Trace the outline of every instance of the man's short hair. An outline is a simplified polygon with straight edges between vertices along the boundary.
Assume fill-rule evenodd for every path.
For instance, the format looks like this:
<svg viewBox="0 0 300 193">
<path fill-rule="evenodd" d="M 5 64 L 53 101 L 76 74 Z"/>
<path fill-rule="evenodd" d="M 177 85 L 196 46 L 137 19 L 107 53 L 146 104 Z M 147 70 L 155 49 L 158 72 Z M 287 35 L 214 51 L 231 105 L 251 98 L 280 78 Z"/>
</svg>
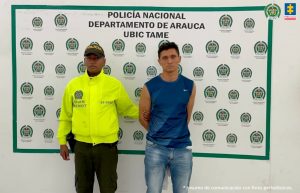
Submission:
<svg viewBox="0 0 300 193">
<path fill-rule="evenodd" d="M 180 55 L 178 45 L 174 42 L 166 42 L 164 43 L 159 46 L 158 53 L 158 58 L 160 58 L 160 55 L 162 51 L 170 49 L 175 49 L 178 55 Z"/>
</svg>

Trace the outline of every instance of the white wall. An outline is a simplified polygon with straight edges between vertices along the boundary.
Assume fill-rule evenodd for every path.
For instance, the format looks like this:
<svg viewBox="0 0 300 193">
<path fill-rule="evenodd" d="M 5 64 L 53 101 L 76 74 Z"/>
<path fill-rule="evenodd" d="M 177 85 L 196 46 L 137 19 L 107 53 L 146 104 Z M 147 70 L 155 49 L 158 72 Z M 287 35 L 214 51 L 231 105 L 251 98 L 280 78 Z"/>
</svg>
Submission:
<svg viewBox="0 0 300 193">
<path fill-rule="evenodd" d="M 300 189 L 299 177 L 296 175 L 300 173 L 300 155 L 299 151 L 300 139 L 299 115 L 300 115 L 300 69 L 300 54 L 297 53 L 300 41 L 300 19 L 299 15 L 300 11 L 298 3 L 298 21 L 285 21 L 282 17 L 274 22 L 273 41 L 272 84 L 271 127 L 271 146 L 270 161 L 254 160 L 224 159 L 208 158 L 194 158 L 194 165 L 191 186 L 197 187 L 210 186 L 250 186 L 251 190 L 245 191 L 212 191 L 190 190 L 190 193 L 205 192 L 247 192 L 251 193 L 270 192 L 279 192 L 298 193 Z M 206 0 L 202 2 L 194 1 L 153 1 L 147 0 L 141 1 L 111 1 L 81 0 L 75 1 L 67 0 L 63 2 L 56 0 L 49 1 L 41 0 L 14 1 L 2 0 L 0 10 L 0 59 L 2 67 L 0 71 L 1 106 L 0 153 L 0 193 L 69 193 L 74 192 L 74 168 L 73 156 L 69 162 L 62 161 L 58 154 L 31 154 L 13 153 L 12 146 L 12 80 L 11 41 L 10 4 L 19 4 L 88 5 L 133 5 L 156 6 L 251 6 L 265 5 L 273 1 L 249 0 L 234 1 L 212 0 Z M 138 193 L 145 192 L 143 161 L 143 155 L 120 155 L 118 168 L 119 178 L 119 183 L 118 193 Z M 268 191 L 252 189 L 256 187 L 267 187 L 270 186 L 292 187 L 292 190 L 281 191 L 277 190 Z M 285 1 L 274 1 L 282 7 Z M 94 192 L 99 192 L 98 187 Z M 169 188 L 168 193 L 172 192 Z"/>
</svg>

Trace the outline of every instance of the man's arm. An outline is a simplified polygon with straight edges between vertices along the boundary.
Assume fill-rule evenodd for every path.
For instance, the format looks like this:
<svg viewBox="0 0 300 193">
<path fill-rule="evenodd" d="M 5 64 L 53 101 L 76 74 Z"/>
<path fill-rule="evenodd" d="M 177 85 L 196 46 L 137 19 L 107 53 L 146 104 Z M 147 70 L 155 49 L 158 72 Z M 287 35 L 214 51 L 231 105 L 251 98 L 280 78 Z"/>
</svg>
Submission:
<svg viewBox="0 0 300 193">
<path fill-rule="evenodd" d="M 148 130 L 149 123 L 150 119 L 150 115 L 151 101 L 150 95 L 146 86 L 144 84 L 144 86 L 141 92 L 141 95 L 139 103 L 139 121 L 142 126 L 147 130 Z"/>
<path fill-rule="evenodd" d="M 194 104 L 196 92 L 196 88 L 194 83 L 192 93 L 189 100 L 187 107 L 187 114 L 188 112 L 187 122 L 189 123 L 191 116 Z"/>
</svg>

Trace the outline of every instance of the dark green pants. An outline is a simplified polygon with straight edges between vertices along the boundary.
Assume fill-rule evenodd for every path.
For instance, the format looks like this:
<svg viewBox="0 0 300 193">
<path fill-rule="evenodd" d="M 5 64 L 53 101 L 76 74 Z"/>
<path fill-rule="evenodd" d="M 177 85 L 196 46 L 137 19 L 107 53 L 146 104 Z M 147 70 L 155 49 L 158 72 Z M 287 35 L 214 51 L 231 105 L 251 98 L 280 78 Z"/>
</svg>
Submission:
<svg viewBox="0 0 300 193">
<path fill-rule="evenodd" d="M 117 171 L 116 173 L 118 159 L 118 155 L 116 143 L 114 144 L 99 144 L 94 146 L 91 144 L 80 142 L 77 141 L 75 147 L 75 184 L 77 193 L 93 193 L 94 179 L 95 173 L 99 184 L 100 192 L 103 193 L 115 193 L 117 186 Z"/>
</svg>

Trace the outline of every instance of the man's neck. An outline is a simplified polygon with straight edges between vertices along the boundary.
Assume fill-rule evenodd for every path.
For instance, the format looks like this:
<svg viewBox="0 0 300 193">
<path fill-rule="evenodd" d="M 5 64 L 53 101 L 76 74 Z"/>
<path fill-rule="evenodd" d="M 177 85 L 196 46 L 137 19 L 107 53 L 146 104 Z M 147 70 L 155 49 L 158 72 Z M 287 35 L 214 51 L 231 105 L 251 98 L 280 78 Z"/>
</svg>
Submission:
<svg viewBox="0 0 300 193">
<path fill-rule="evenodd" d="M 172 82 L 177 80 L 178 78 L 178 73 L 176 72 L 177 73 L 172 73 L 162 72 L 161 75 L 160 75 L 163 80 L 167 82 Z"/>
<path fill-rule="evenodd" d="M 87 72 L 89 77 L 94 77 L 100 74 L 101 70 L 100 72 L 92 73 L 88 71 Z"/>
</svg>

